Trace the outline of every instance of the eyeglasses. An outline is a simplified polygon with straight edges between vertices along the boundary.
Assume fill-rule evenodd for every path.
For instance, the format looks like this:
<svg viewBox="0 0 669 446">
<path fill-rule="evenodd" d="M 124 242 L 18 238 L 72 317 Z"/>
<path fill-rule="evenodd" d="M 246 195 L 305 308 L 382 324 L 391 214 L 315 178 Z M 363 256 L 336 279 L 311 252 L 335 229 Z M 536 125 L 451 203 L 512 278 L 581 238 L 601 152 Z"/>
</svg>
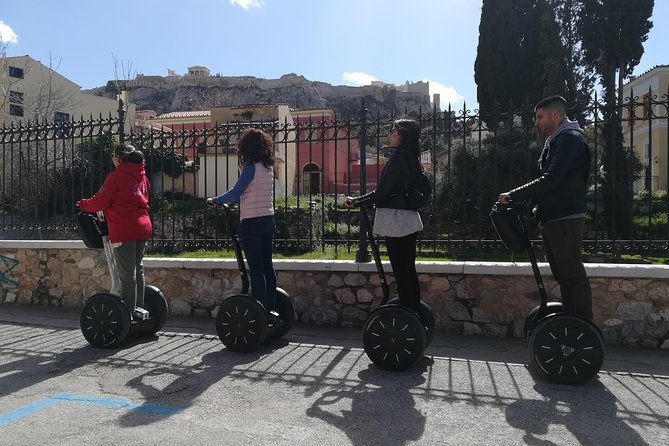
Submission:
<svg viewBox="0 0 669 446">
<path fill-rule="evenodd" d="M 396 128 L 391 128 L 390 132 L 388 133 L 390 134 L 399 132 L 398 131 L 398 129 Z"/>
</svg>

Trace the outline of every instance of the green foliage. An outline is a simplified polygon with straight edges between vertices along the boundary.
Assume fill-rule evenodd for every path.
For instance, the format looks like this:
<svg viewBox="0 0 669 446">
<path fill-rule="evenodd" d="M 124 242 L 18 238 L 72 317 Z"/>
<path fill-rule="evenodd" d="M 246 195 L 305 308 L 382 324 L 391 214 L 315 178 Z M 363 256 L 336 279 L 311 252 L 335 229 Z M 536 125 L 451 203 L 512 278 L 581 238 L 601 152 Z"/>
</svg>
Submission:
<svg viewBox="0 0 669 446">
<path fill-rule="evenodd" d="M 159 193 L 152 194 L 150 202 L 151 208 L 153 212 L 170 213 L 191 215 L 197 211 L 205 210 L 205 202 L 202 198 L 193 197 L 187 194 L 177 193 L 167 191 L 161 194 Z"/>
<path fill-rule="evenodd" d="M 324 228 L 323 237 L 327 239 L 345 239 L 349 237 L 356 239 L 359 235 L 359 226 L 355 225 L 350 226 L 342 223 L 335 225 L 335 223 L 331 221 L 326 221 Z"/>
<path fill-rule="evenodd" d="M 531 136 L 521 128 L 499 129 L 491 136 L 485 139 L 480 145 L 473 140 L 465 144 L 455 144 L 448 164 L 438 166 L 437 171 L 440 175 L 437 179 L 438 187 L 435 194 L 435 214 L 442 219 L 464 223 L 471 223 L 478 220 L 482 212 L 486 213 L 496 200 L 499 193 L 520 185 L 533 178 L 537 171 L 537 160 L 540 154 L 540 147 L 532 141 Z"/>
<path fill-rule="evenodd" d="M 75 201 L 81 198 L 88 198 L 98 191 L 108 173 L 112 171 L 113 165 L 111 155 L 117 142 L 108 132 L 94 137 L 84 138 L 77 146 L 70 166 L 62 169 L 51 181 L 48 201 L 55 203 L 66 202 L 64 209 L 55 209 L 56 212 L 70 210 Z"/>
<path fill-rule="evenodd" d="M 564 92 L 564 96 L 571 108 L 569 117 L 583 123 L 587 113 L 587 108 L 591 100 L 595 77 L 594 71 L 588 67 L 582 49 L 581 38 L 578 30 L 580 13 L 583 7 L 581 1 L 575 0 L 550 0 L 550 4 L 555 11 L 560 35 L 566 54 L 566 63 L 564 68 L 568 74 L 566 78 L 566 88 Z"/>
<path fill-rule="evenodd" d="M 604 150 L 602 157 L 603 179 L 603 191 L 606 225 L 609 236 L 613 238 L 630 238 L 634 234 L 632 194 L 629 186 L 635 177 L 635 168 L 639 166 L 630 156 L 630 150 L 623 147 L 623 138 L 619 112 L 617 107 L 622 101 L 622 80 L 634 70 L 644 52 L 643 45 L 652 26 L 651 17 L 655 0 L 640 0 L 632 2 L 625 0 L 583 0 L 579 27 L 586 62 L 599 74 L 604 93 L 605 104 L 602 108 L 605 122 L 602 131 Z"/>
<path fill-rule="evenodd" d="M 561 40 L 560 29 L 556 21 L 554 8 L 545 0 L 522 0 L 510 1 L 484 0 L 482 6 L 477 53 L 475 64 L 475 79 L 477 86 L 477 96 L 483 120 L 489 128 L 493 128 L 499 123 L 498 112 L 514 109 L 523 104 L 533 104 L 548 94 L 564 94 L 567 86 L 567 79 L 574 74 L 567 70 L 568 54 Z"/>
<path fill-rule="evenodd" d="M 666 212 L 656 213 L 650 216 L 642 215 L 634 216 L 633 222 L 636 238 L 644 238 L 665 239 L 669 237 L 669 220 Z"/>
<path fill-rule="evenodd" d="M 197 171 L 200 166 L 196 163 L 188 160 L 188 157 L 184 154 L 178 153 L 173 150 L 158 148 L 142 148 L 146 161 L 146 173 L 149 178 L 152 178 L 154 173 L 160 171 L 171 177 L 176 178 L 180 177 L 185 172 L 191 173 Z"/>
<path fill-rule="evenodd" d="M 582 41 L 582 47 L 586 62 L 600 75 L 601 83 L 605 91 L 606 102 L 610 107 L 616 103 L 616 72 L 619 72 L 619 80 L 631 74 L 640 61 L 644 51 L 643 44 L 648 38 L 648 34 L 653 25 L 649 19 L 652 15 L 655 0 L 581 0 L 582 6 L 579 19 L 579 30 Z"/>
<path fill-rule="evenodd" d="M 656 190 L 651 192 L 646 189 L 642 189 L 634 195 L 634 200 L 637 201 L 658 200 L 666 201 L 667 197 L 667 190 Z"/>
</svg>

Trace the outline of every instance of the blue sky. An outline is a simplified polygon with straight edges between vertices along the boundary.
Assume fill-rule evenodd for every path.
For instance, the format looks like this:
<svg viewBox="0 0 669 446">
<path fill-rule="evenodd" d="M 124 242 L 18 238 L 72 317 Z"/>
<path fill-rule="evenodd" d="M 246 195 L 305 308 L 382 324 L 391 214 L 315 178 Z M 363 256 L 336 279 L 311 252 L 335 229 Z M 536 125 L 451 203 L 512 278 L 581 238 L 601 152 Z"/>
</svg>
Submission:
<svg viewBox="0 0 669 446">
<path fill-rule="evenodd" d="M 189 66 L 203 65 L 224 76 L 248 75 L 273 79 L 287 73 L 297 73 L 311 80 L 340 85 L 360 85 L 375 79 L 395 84 L 429 79 L 432 91 L 441 93 L 442 106 L 450 101 L 460 108 L 464 100 L 471 107 L 477 103 L 473 69 L 477 45 L 481 0 L 118 0 L 106 3 L 88 0 L 23 0 L 3 2 L 0 18 L 0 35 L 8 55 L 28 55 L 47 64 L 50 58 L 57 71 L 85 89 L 101 86 L 115 77 L 114 62 L 116 58 L 120 79 L 125 77 L 122 73 L 153 75 L 166 75 L 169 68 L 183 75 Z M 669 0 L 655 0 L 654 27 L 645 46 L 646 51 L 635 73 L 641 73 L 659 64 L 669 64 L 666 44 L 669 40 Z"/>
</svg>

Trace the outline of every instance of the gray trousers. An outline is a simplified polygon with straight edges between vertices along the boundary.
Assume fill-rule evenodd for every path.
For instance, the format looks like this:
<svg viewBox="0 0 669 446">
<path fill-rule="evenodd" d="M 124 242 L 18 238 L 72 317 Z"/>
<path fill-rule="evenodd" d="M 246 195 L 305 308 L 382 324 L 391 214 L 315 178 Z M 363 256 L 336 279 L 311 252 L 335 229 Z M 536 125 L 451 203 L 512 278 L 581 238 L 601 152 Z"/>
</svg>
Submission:
<svg viewBox="0 0 669 446">
<path fill-rule="evenodd" d="M 134 311 L 135 307 L 143 307 L 144 303 L 144 290 L 145 284 L 143 266 L 142 260 L 144 255 L 146 241 L 142 240 L 125 241 L 119 247 L 113 248 L 116 267 L 121 286 L 120 295 L 130 310 Z"/>
<path fill-rule="evenodd" d="M 554 278 L 559 284 L 562 297 L 563 308 L 566 312 L 578 315 L 590 320 L 593 318 L 591 287 L 582 260 L 581 250 L 585 218 L 574 218 L 543 223 L 542 231 L 546 254 Z"/>
</svg>

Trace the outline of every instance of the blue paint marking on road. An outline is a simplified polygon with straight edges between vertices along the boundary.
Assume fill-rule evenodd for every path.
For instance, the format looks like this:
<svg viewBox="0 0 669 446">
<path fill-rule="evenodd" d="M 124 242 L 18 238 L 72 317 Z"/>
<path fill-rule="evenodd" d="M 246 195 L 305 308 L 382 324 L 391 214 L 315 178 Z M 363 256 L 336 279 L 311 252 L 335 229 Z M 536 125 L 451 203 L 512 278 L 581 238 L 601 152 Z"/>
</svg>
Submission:
<svg viewBox="0 0 669 446">
<path fill-rule="evenodd" d="M 176 407 L 158 405 L 148 404 L 143 403 L 132 406 L 132 409 L 142 412 L 157 414 L 170 415 L 181 411 L 181 409 Z"/>
<path fill-rule="evenodd" d="M 47 398 L 39 401 L 19 408 L 13 411 L 8 412 L 0 415 L 0 426 L 7 425 L 17 420 L 36 412 L 46 408 L 56 403 L 57 401 L 51 398 Z"/>
<path fill-rule="evenodd" d="M 182 409 L 176 407 L 142 403 L 137 404 L 125 399 L 110 398 L 102 397 L 79 395 L 67 393 L 62 393 L 19 408 L 13 411 L 2 414 L 0 412 L 0 426 L 7 425 L 13 422 L 42 410 L 55 404 L 62 402 L 66 402 L 82 404 L 90 404 L 105 408 L 126 408 L 147 413 L 163 415 L 171 415 L 180 412 Z"/>
<path fill-rule="evenodd" d="M 66 393 L 57 394 L 52 397 L 55 400 L 73 402 L 85 404 L 93 404 L 101 407 L 110 408 L 114 408 L 128 406 L 132 404 L 130 401 L 123 399 L 117 399 L 109 398 L 78 395 Z"/>
</svg>

